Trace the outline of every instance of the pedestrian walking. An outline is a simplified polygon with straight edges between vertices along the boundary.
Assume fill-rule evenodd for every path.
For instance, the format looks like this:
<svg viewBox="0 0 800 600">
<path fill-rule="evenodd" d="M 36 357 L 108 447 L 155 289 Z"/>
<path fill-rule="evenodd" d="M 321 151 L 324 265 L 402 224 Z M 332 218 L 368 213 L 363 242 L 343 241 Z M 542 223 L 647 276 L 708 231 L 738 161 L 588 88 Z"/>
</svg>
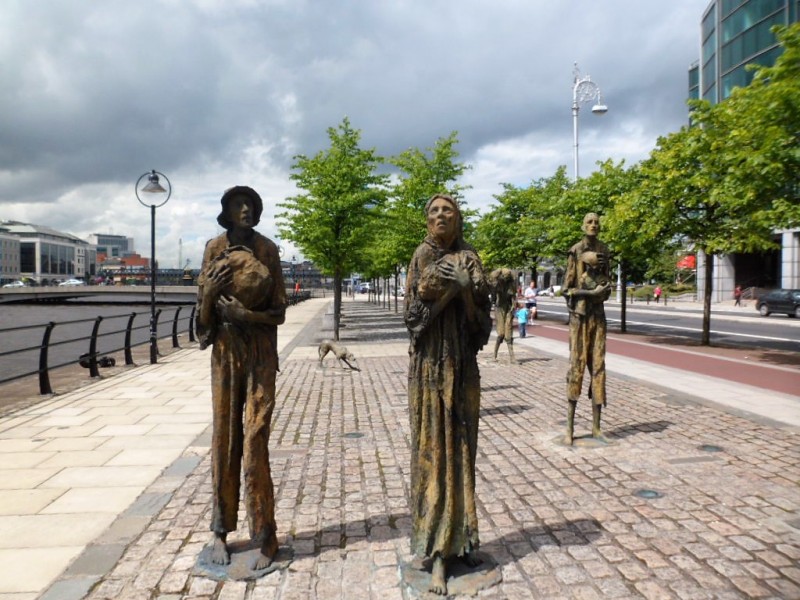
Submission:
<svg viewBox="0 0 800 600">
<path fill-rule="evenodd" d="M 734 292 L 734 296 L 735 302 L 734 306 L 741 306 L 741 304 L 742 290 L 741 285 L 736 285 Z"/>
<path fill-rule="evenodd" d="M 529 318 L 533 319 L 536 318 L 537 304 L 536 297 L 538 293 L 535 282 L 531 281 L 528 288 L 526 288 L 524 292 L 525 302 L 526 307 L 529 312 Z"/>
</svg>

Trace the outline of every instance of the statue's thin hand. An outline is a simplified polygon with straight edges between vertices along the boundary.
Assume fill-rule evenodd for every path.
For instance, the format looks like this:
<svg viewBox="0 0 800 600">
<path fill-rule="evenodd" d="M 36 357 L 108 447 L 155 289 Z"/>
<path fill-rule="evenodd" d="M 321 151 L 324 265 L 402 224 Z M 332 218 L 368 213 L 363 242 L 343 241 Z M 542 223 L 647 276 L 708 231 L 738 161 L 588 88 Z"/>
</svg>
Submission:
<svg viewBox="0 0 800 600">
<path fill-rule="evenodd" d="M 224 318 L 232 322 L 242 322 L 247 320 L 247 310 L 241 302 L 237 299 L 224 296 L 220 296 L 217 301 L 217 306 Z"/>
<path fill-rule="evenodd" d="M 468 285 L 470 281 L 469 271 L 461 265 L 455 265 L 451 263 L 441 263 L 438 267 L 439 275 L 446 280 L 456 282 L 458 289 L 462 289 Z"/>
<path fill-rule="evenodd" d="M 471 280 L 469 271 L 465 267 L 461 266 L 457 266 L 454 270 L 454 278 L 461 289 L 465 288 L 469 285 Z"/>
<path fill-rule="evenodd" d="M 212 297 L 216 297 L 228 286 L 232 283 L 233 277 L 233 273 L 229 265 L 223 265 L 212 270 L 207 280 L 207 293 Z"/>
<path fill-rule="evenodd" d="M 602 296 L 609 292 L 610 292 L 612 286 L 610 282 L 606 282 L 603 284 L 597 286 L 593 291 L 592 289 L 592 294 L 596 296 Z"/>
</svg>

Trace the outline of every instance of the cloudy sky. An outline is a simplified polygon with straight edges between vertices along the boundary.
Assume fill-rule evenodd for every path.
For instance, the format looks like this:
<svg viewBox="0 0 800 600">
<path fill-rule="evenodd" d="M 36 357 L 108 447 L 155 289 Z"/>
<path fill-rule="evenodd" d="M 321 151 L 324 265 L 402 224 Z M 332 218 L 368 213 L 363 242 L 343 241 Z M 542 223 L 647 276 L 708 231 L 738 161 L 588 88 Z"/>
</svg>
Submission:
<svg viewBox="0 0 800 600">
<path fill-rule="evenodd" d="M 157 254 L 163 267 L 178 267 L 179 258 L 198 268 L 205 241 L 220 231 L 215 221 L 223 189 L 241 183 L 258 189 L 266 204 L 259 231 L 276 238 L 274 203 L 297 192 L 289 178 L 295 154 L 312 155 L 328 147 L 327 128 L 337 126 L 346 115 L 362 134 L 362 145 L 388 157 L 411 147 L 427 148 L 452 131 L 458 131 L 460 157 L 473 167 L 465 177 L 467 204 L 480 210 L 489 207 L 503 182 L 521 185 L 552 175 L 561 164 L 572 174 L 573 134 L 571 111 L 574 62 L 599 85 L 610 112 L 599 118 L 583 103 L 579 118 L 581 175 L 587 175 L 602 158 L 636 162 L 647 156 L 659 137 L 686 124 L 687 67 L 699 54 L 699 22 L 708 0 L 335 0 L 62 0 L 54 1 L 4 0 L 0 6 L 0 220 L 22 220 L 83 236 L 108 232 L 135 238 L 137 251 L 149 257 L 150 210 L 138 202 L 133 188 L 139 176 L 153 168 L 168 175 L 174 189 L 170 201 L 157 210 Z M 282 241 L 289 256 L 301 252 Z"/>
</svg>

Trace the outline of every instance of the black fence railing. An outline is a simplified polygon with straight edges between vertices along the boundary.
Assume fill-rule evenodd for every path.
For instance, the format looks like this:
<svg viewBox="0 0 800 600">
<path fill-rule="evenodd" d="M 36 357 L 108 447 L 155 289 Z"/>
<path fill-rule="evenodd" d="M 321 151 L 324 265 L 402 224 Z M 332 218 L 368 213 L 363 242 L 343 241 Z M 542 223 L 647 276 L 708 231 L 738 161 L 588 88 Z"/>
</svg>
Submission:
<svg viewBox="0 0 800 600">
<path fill-rule="evenodd" d="M 125 365 L 134 365 L 132 349 L 150 343 L 150 308 L 143 311 L 101 316 L 74 320 L 52 321 L 37 324 L 0 328 L 0 338 L 3 342 L 0 352 L 0 384 L 32 376 L 38 375 L 40 395 L 53 394 L 50 376 L 52 370 L 78 364 L 88 370 L 91 377 L 100 377 L 99 368 L 110 362 L 109 357 L 120 352 L 124 353 Z M 171 334 L 160 339 L 171 337 L 173 348 L 179 348 L 179 334 L 186 331 L 191 342 L 196 341 L 195 332 L 196 305 L 188 304 L 174 304 L 167 309 L 157 308 L 155 316 L 156 331 L 159 331 L 159 321 L 164 310 L 174 310 L 171 319 Z M 287 300 L 291 306 L 315 296 L 312 290 L 296 291 L 287 289 Z M 73 332 L 54 340 L 53 331 L 60 332 L 66 330 Z M 33 355 L 38 352 L 38 368 L 29 368 L 36 362 Z M 115 322 L 125 324 L 114 327 Z M 91 323 L 91 333 L 87 333 Z"/>
<path fill-rule="evenodd" d="M 104 357 L 123 351 L 126 365 L 134 365 L 132 348 L 150 343 L 149 336 L 139 335 L 139 341 L 133 342 L 135 333 L 140 330 L 150 331 L 150 310 L 91 318 L 4 328 L 0 329 L 0 338 L 5 341 L 19 339 L 23 345 L 0 352 L 0 373 L 4 374 L 0 379 L 1 384 L 38 374 L 40 395 L 53 394 L 50 378 L 50 370 L 77 364 L 87 368 L 92 377 L 99 377 L 99 367 Z M 184 323 L 191 342 L 195 341 L 195 328 L 194 324 L 196 307 L 192 305 L 178 305 L 173 315 L 171 336 L 173 348 L 180 348 L 179 339 L 180 324 Z M 92 322 L 91 334 L 51 341 L 53 331 L 58 327 L 87 325 Z M 83 346 L 87 351 L 75 357 L 75 353 L 63 352 L 53 365 L 50 359 L 50 350 L 62 347 L 79 345 L 87 342 L 89 347 Z M 5 364 L 12 356 L 18 364 L 30 364 L 33 360 L 23 358 L 38 351 L 38 369 L 8 369 Z M 125 326 L 101 331 L 101 324 L 127 319 Z M 37 330 L 43 330 L 40 345 L 28 345 Z M 98 342 L 105 339 L 109 342 L 100 351 Z M 159 308 L 156 312 L 156 327 L 163 310 Z M 136 318 L 142 314 L 141 324 L 135 325 Z M 184 308 L 192 309 L 181 316 Z M 64 360 L 65 356 L 70 356 L 69 360 Z M 114 345 L 115 339 L 120 345 Z"/>
</svg>

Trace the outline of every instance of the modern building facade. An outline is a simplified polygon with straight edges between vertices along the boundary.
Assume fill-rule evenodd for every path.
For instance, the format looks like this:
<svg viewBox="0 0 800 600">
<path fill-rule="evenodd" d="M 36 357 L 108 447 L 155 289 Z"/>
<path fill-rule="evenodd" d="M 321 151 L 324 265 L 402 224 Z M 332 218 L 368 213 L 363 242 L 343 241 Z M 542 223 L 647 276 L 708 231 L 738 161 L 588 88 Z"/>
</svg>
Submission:
<svg viewBox="0 0 800 600">
<path fill-rule="evenodd" d="M 776 25 L 788 25 L 799 21 L 800 0 L 715 0 L 709 3 L 702 16 L 701 31 L 700 60 L 689 68 L 689 98 L 703 98 L 714 104 L 727 99 L 735 87 L 743 87 L 751 83 L 754 72 L 746 67 L 751 64 L 772 67 L 782 50 L 770 28 Z M 781 244 L 782 249 L 758 254 L 733 254 L 714 257 L 713 301 L 730 300 L 735 286 L 762 288 L 800 288 L 800 230 L 775 231 L 775 241 Z M 699 256 L 697 266 L 698 295 L 703 293 L 705 257 Z"/>
<path fill-rule="evenodd" d="M 0 226 L 0 285 L 11 282 L 20 278 L 20 239 L 16 236 L 10 234 Z"/>
<path fill-rule="evenodd" d="M 800 8 L 800 0 L 713 0 L 706 9 L 701 20 L 701 57 L 699 62 L 691 67 L 689 73 L 690 98 L 703 98 L 714 104 L 729 97 L 734 87 L 744 87 L 750 83 L 754 73 L 746 68 L 748 64 L 772 66 L 782 50 L 770 28 L 776 25 L 788 25 L 797 21 Z"/>
<path fill-rule="evenodd" d="M 19 276 L 30 278 L 41 284 L 55 283 L 71 278 L 89 278 L 96 274 L 97 253 L 95 247 L 87 242 L 71 234 L 58 231 L 48 227 L 13 221 L 2 221 L 0 225 L 5 234 L 13 236 L 19 240 Z"/>
<path fill-rule="evenodd" d="M 134 239 L 119 235 L 95 233 L 87 237 L 87 241 L 96 247 L 97 253 L 104 255 L 108 258 L 121 258 L 135 254 Z"/>
</svg>

